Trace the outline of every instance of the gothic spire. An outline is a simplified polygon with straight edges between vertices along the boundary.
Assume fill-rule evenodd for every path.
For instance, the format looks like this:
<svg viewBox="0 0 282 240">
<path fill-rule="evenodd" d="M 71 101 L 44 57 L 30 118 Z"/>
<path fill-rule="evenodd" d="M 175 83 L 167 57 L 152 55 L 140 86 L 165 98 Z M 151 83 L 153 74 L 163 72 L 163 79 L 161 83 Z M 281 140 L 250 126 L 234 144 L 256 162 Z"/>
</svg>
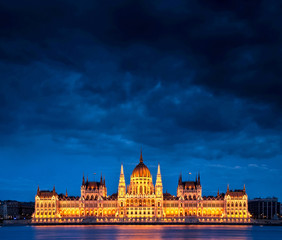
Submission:
<svg viewBox="0 0 282 240">
<path fill-rule="evenodd" d="M 39 185 L 38 184 L 37 195 L 38 195 L 40 191 Z"/>
<path fill-rule="evenodd" d="M 121 164 L 121 169 L 120 173 L 119 184 L 124 183 L 125 185 L 125 179 L 124 175 L 123 164 Z"/>
<path fill-rule="evenodd" d="M 245 185 L 244 183 L 243 191 L 246 192 Z"/>
<path fill-rule="evenodd" d="M 158 168 L 157 172 L 156 183 L 155 187 L 156 195 L 160 197 L 161 195 L 162 197 L 163 192 L 163 188 L 161 176 L 160 165 L 158 162 Z"/>
<path fill-rule="evenodd" d="M 229 193 L 229 183 L 227 186 L 227 193 Z"/>
<path fill-rule="evenodd" d="M 200 171 L 198 174 L 198 183 L 200 186 Z"/>
<path fill-rule="evenodd" d="M 67 189 L 66 187 L 66 192 L 65 196 L 68 197 L 68 194 Z"/>
<path fill-rule="evenodd" d="M 142 150 L 142 146 L 141 148 L 140 159 L 140 163 L 143 163 Z"/>
<path fill-rule="evenodd" d="M 120 197 L 124 197 L 126 193 L 126 186 L 125 179 L 124 175 L 123 164 L 121 164 L 120 176 L 119 180 L 118 191 L 118 196 Z"/>
<path fill-rule="evenodd" d="M 101 185 L 103 182 L 102 173 L 101 171 L 101 176 L 100 181 Z"/>
<path fill-rule="evenodd" d="M 85 185 L 85 181 L 84 172 L 83 175 L 82 185 Z"/>
<path fill-rule="evenodd" d="M 160 168 L 160 164 L 158 162 L 158 168 L 157 175 L 161 175 Z"/>
<path fill-rule="evenodd" d="M 183 184 L 182 183 L 182 173 L 180 172 L 178 184 L 179 185 Z"/>
<path fill-rule="evenodd" d="M 121 164 L 121 170 L 120 175 L 124 175 L 123 164 Z"/>
<path fill-rule="evenodd" d="M 53 187 L 53 193 L 55 193 L 55 184 Z"/>
<path fill-rule="evenodd" d="M 161 173 L 160 168 L 160 164 L 158 163 L 157 177 L 156 180 L 156 186 L 159 182 L 159 184 L 162 184 Z"/>
</svg>

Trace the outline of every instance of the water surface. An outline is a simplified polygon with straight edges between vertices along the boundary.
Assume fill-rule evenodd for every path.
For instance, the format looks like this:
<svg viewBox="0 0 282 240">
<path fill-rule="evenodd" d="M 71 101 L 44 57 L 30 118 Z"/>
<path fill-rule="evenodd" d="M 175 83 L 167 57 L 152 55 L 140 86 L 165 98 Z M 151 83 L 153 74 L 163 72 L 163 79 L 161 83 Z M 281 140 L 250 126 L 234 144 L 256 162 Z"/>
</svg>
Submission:
<svg viewBox="0 0 282 240">
<path fill-rule="evenodd" d="M 33 226 L 11 227 L 0 227 L 0 240 L 14 240 L 18 239 L 35 240 L 65 239 L 69 240 L 114 239 L 118 240 L 161 239 L 187 239 L 202 240 L 206 239 L 223 240 L 248 240 L 255 239 L 262 240 L 273 239 L 282 240 L 282 227 L 277 227 L 265 226 L 261 227 L 257 226 L 212 226 L 194 225 L 172 226 L 148 225 L 124 225 L 108 226 L 105 225 L 101 226 Z"/>
</svg>

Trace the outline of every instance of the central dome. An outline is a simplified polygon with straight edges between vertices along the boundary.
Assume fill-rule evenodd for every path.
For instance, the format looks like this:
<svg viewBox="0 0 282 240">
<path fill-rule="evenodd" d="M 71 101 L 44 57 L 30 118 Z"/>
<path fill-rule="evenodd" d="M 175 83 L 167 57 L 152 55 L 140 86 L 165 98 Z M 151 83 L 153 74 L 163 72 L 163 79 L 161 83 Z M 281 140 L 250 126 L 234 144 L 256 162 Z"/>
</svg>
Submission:
<svg viewBox="0 0 282 240">
<path fill-rule="evenodd" d="M 132 177 L 151 177 L 151 174 L 147 166 L 143 163 L 142 152 L 141 150 L 140 160 L 139 164 L 136 166 L 132 173 Z"/>
</svg>

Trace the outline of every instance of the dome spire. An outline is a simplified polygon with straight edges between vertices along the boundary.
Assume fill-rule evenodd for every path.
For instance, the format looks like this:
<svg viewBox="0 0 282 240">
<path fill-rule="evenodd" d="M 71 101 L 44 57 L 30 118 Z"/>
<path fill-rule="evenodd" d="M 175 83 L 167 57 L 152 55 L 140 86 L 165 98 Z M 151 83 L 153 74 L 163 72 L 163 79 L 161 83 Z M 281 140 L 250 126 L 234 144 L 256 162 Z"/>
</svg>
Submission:
<svg viewBox="0 0 282 240">
<path fill-rule="evenodd" d="M 142 146 L 141 148 L 140 159 L 140 163 L 143 163 L 142 150 Z"/>
</svg>

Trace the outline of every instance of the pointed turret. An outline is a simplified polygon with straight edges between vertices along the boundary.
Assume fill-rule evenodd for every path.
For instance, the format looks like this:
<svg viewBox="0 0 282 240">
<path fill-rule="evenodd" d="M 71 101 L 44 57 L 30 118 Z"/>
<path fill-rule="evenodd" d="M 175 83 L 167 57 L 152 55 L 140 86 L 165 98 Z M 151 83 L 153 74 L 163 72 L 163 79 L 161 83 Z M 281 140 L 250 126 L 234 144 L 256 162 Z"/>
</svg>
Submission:
<svg viewBox="0 0 282 240">
<path fill-rule="evenodd" d="M 198 179 L 197 175 L 198 177 L 198 175 L 196 173 L 196 178 L 195 181 L 197 185 Z"/>
<path fill-rule="evenodd" d="M 105 186 L 105 177 L 104 175 L 103 185 Z"/>
<path fill-rule="evenodd" d="M 68 193 L 66 188 L 66 192 L 65 196 L 68 197 Z"/>
<path fill-rule="evenodd" d="M 158 162 L 158 168 L 157 175 L 161 175 L 160 168 L 160 164 Z"/>
<path fill-rule="evenodd" d="M 163 188 L 161 176 L 160 165 L 159 163 L 158 166 L 156 181 L 156 186 L 155 184 L 156 193 L 157 197 L 161 197 L 163 194 Z"/>
<path fill-rule="evenodd" d="M 198 173 L 198 182 L 196 182 L 200 185 L 201 184 L 200 181 L 200 173 Z"/>
<path fill-rule="evenodd" d="M 84 172 L 83 175 L 82 185 L 85 185 L 85 181 Z"/>
<path fill-rule="evenodd" d="M 219 190 L 218 188 L 217 196 L 219 196 Z"/>
<path fill-rule="evenodd" d="M 123 164 L 121 164 L 121 168 L 119 181 L 118 190 L 118 196 L 120 197 L 124 197 L 126 193 L 125 177 L 124 176 Z"/>
<path fill-rule="evenodd" d="M 244 183 L 243 191 L 245 194 L 246 190 L 245 185 Z"/>
<path fill-rule="evenodd" d="M 86 183 L 88 183 L 88 177 L 87 175 Z"/>
<path fill-rule="evenodd" d="M 229 183 L 227 186 L 227 193 L 229 193 Z"/>
<path fill-rule="evenodd" d="M 53 187 L 53 193 L 55 193 L 55 184 Z"/>
<path fill-rule="evenodd" d="M 140 159 L 140 163 L 143 163 L 142 150 L 142 146 L 141 148 Z"/>
<path fill-rule="evenodd" d="M 157 173 L 156 183 L 162 183 L 161 174 L 160 168 L 160 164 L 158 164 L 158 168 Z"/>
<path fill-rule="evenodd" d="M 37 195 L 40 193 L 40 189 L 38 184 Z"/>
<path fill-rule="evenodd" d="M 103 183 L 102 172 L 101 173 L 100 184 L 102 184 Z"/>
<path fill-rule="evenodd" d="M 180 173 L 179 178 L 178 185 L 182 185 L 182 173 Z"/>
<path fill-rule="evenodd" d="M 119 183 L 125 183 L 124 172 L 123 168 L 123 164 L 121 164 L 121 168 L 120 175 Z"/>
</svg>

